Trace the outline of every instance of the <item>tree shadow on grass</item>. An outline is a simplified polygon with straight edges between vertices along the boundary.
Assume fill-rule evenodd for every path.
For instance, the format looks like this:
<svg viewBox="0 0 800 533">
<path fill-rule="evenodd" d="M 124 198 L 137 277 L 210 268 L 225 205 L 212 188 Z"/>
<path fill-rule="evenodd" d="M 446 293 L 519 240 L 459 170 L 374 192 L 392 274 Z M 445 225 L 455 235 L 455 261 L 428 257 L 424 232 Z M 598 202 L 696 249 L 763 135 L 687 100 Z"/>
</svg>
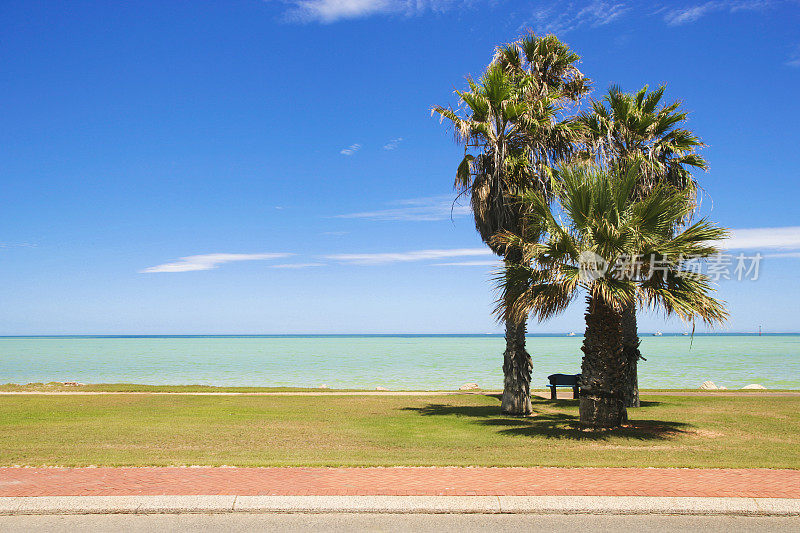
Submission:
<svg viewBox="0 0 800 533">
<path fill-rule="evenodd" d="M 560 406 L 577 406 L 580 401 L 577 399 L 558 399 L 554 400 L 549 398 L 545 399 L 540 397 L 532 397 L 532 404 L 538 404 Z M 664 404 L 660 401 L 642 400 L 640 403 L 640 407 L 652 407 Z M 501 398 L 501 396 L 495 395 L 487 395 L 486 396 L 496 397 Z"/>
<path fill-rule="evenodd" d="M 611 430 L 592 430 L 581 425 L 578 416 L 570 414 L 549 412 L 542 409 L 542 404 L 550 406 L 577 406 L 578 400 L 533 401 L 534 413 L 532 417 L 516 417 L 501 415 L 499 406 L 462 406 L 442 404 L 429 404 L 423 407 L 407 407 L 402 410 L 418 412 L 421 416 L 451 416 L 473 418 L 474 423 L 490 427 L 501 428 L 497 432 L 503 435 L 591 441 L 599 441 L 606 440 L 610 437 L 620 437 L 639 441 L 660 440 L 668 440 L 686 433 L 692 426 L 686 423 L 655 420 L 633 420 L 624 427 Z"/>
<path fill-rule="evenodd" d="M 659 440 L 668 440 L 685 433 L 691 425 L 685 423 L 677 422 L 650 420 L 633 420 L 623 427 L 610 430 L 598 430 L 586 428 L 580 424 L 577 416 L 565 415 L 537 414 L 530 419 L 522 420 L 520 424 L 498 432 L 509 435 L 558 439 L 586 440 L 601 441 L 613 437 L 642 441 Z M 487 419 L 483 425 L 503 425 Z"/>
<path fill-rule="evenodd" d="M 649 407 L 661 405 L 663 404 L 663 402 L 657 401 L 646 401 L 642 400 L 641 402 L 640 400 L 640 407 Z"/>
</svg>

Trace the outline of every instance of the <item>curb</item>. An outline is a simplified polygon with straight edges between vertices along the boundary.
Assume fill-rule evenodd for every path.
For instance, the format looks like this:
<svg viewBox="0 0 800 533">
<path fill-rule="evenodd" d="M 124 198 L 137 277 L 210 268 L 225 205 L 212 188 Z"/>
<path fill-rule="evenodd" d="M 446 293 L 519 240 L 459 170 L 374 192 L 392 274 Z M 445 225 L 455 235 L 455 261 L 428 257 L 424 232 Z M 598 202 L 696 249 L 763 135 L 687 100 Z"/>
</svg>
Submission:
<svg viewBox="0 0 800 533">
<path fill-rule="evenodd" d="M 213 495 L 181 496 L 76 496 L 0 497 L 0 515 L 101 514 L 229 513 L 234 512 L 263 513 L 391 513 L 562 514 L 624 514 L 723 515 L 800 516 L 800 499 L 783 498 L 697 497 L 583 496 L 232 496 Z"/>
</svg>

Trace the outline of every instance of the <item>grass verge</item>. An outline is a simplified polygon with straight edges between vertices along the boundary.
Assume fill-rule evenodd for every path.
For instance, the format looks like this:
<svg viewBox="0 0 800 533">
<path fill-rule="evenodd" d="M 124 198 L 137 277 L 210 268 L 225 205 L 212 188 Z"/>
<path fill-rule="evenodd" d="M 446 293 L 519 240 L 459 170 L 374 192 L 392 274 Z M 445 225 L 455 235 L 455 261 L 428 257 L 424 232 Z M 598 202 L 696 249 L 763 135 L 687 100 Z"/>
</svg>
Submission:
<svg viewBox="0 0 800 533">
<path fill-rule="evenodd" d="M 370 466 L 419 465 L 678 467 L 751 467 L 800 468 L 800 397 L 732 397 L 644 396 L 643 408 L 630 410 L 631 427 L 609 432 L 586 432 L 577 425 L 577 401 L 571 400 L 548 401 L 534 398 L 535 417 L 522 419 L 500 415 L 498 398 L 489 395 L 405 396 L 161 396 L 114 394 L 97 396 L 0 395 L 0 465 L 57 466 L 233 465 L 238 466 Z"/>
<path fill-rule="evenodd" d="M 274 392 L 333 392 L 367 390 L 368 389 L 341 389 L 289 387 L 228 386 L 194 385 L 153 385 L 126 383 L 89 384 L 66 385 L 61 382 L 49 382 L 51 383 L 5 384 L 0 384 L 0 393 L 5 392 L 176 392 L 180 393 L 199 392 L 224 392 L 247 393 Z"/>
</svg>

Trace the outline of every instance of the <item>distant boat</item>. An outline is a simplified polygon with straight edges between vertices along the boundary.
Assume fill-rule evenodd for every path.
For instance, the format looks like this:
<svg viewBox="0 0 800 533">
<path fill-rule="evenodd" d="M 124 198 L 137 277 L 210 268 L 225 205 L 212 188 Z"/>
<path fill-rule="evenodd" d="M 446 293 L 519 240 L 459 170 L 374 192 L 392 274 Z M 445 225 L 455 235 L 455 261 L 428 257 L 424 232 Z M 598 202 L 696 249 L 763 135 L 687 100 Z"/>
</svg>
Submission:
<svg viewBox="0 0 800 533">
<path fill-rule="evenodd" d="M 577 335 L 573 332 L 571 332 L 566 335 L 569 337 L 573 337 Z"/>
<path fill-rule="evenodd" d="M 660 331 L 658 331 L 654 333 L 653 332 L 653 336 L 663 336 L 663 333 Z"/>
<path fill-rule="evenodd" d="M 683 331 L 682 336 L 688 336 L 691 335 L 687 332 L 684 332 Z"/>
</svg>

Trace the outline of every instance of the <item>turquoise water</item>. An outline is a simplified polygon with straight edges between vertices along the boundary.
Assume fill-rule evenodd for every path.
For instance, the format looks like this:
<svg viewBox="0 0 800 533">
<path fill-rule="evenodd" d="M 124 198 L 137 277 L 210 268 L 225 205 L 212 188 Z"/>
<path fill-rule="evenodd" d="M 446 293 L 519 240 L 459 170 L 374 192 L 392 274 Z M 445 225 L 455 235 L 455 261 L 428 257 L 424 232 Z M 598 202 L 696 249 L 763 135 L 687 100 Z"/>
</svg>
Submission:
<svg viewBox="0 0 800 533">
<path fill-rule="evenodd" d="M 333 388 L 454 389 L 466 382 L 475 382 L 484 388 L 502 388 L 503 337 L 492 335 L 406 336 L 186 336 L 140 337 L 0 337 L 0 383 L 67 381 L 102 383 L 190 384 L 316 387 L 323 383 Z M 662 337 L 642 336 L 642 353 L 648 360 L 640 363 L 640 385 L 644 388 L 695 388 L 708 379 L 732 389 L 756 382 L 770 388 L 800 388 L 800 335 L 700 335 L 693 337 L 666 335 Z M 548 373 L 579 373 L 582 337 L 534 336 L 528 338 L 528 346 L 534 361 L 533 386 L 544 386 Z"/>
</svg>

